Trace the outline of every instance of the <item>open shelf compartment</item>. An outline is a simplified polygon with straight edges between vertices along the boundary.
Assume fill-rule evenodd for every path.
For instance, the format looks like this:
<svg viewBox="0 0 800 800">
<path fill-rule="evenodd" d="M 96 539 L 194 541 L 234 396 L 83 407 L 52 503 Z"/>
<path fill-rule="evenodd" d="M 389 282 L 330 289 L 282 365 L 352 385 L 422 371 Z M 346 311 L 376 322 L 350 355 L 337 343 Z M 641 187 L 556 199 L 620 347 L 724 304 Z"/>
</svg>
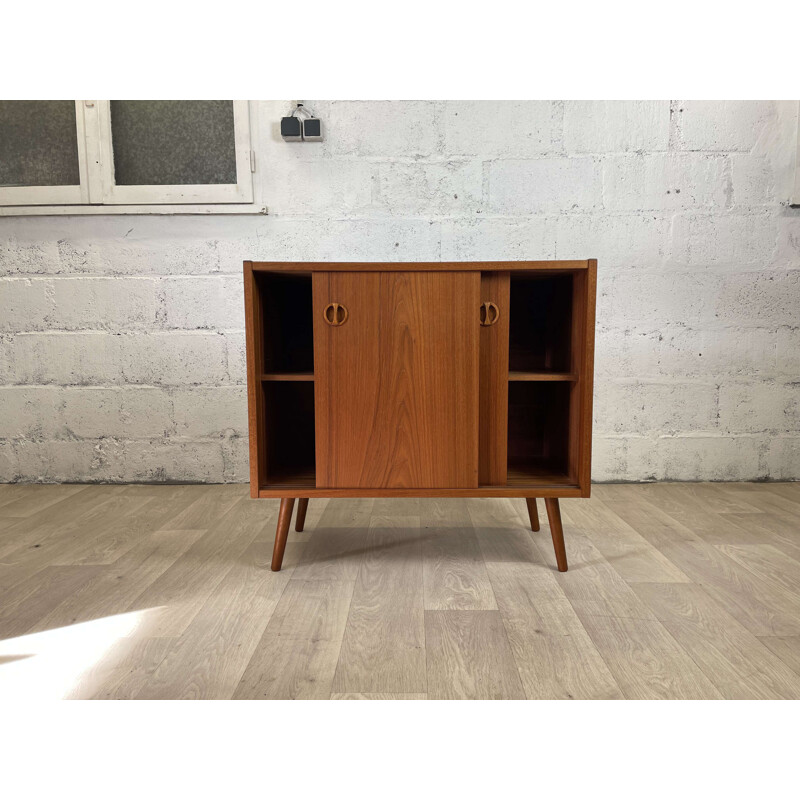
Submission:
<svg viewBox="0 0 800 800">
<path fill-rule="evenodd" d="M 280 380 L 281 376 L 303 374 L 306 380 L 313 379 L 313 333 L 312 282 L 310 273 L 284 273 L 258 272 L 256 276 L 261 307 L 262 363 L 259 370 L 263 380 Z"/>
<path fill-rule="evenodd" d="M 316 486 L 315 462 L 314 383 L 309 381 L 276 381 L 261 383 L 262 388 L 266 426 L 266 485 L 270 488 L 281 486 Z"/>
<path fill-rule="evenodd" d="M 573 287 L 573 275 L 569 273 L 512 273 L 510 280 L 509 353 L 510 380 L 546 380 L 542 373 L 570 375 L 572 371 L 571 341 Z M 538 377 L 515 377 L 538 373 Z"/>
<path fill-rule="evenodd" d="M 260 449 L 262 453 L 260 481 L 263 488 L 316 486 L 312 286 L 311 273 L 257 272 L 255 276 L 259 308 L 257 334 L 260 338 L 260 360 L 257 364 L 258 389 L 260 396 L 262 425 Z"/>
<path fill-rule="evenodd" d="M 559 486 L 573 485 L 570 466 L 570 407 L 574 384 L 566 381 L 520 381 L 509 382 L 508 391 L 509 405 L 508 426 L 508 485 L 524 486 L 534 484 Z"/>
</svg>

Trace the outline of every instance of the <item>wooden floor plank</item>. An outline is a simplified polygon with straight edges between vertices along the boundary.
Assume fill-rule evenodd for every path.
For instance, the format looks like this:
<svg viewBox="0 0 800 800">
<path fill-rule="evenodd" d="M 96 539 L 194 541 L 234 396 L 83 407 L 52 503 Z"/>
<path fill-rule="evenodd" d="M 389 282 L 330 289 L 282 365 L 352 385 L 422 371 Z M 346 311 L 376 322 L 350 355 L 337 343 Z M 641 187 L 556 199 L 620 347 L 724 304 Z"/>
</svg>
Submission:
<svg viewBox="0 0 800 800">
<path fill-rule="evenodd" d="M 578 529 L 590 539 L 592 543 L 622 578 L 628 582 L 650 581 L 665 582 L 689 582 L 689 578 L 656 548 L 608 507 L 598 500 L 585 501 L 564 501 L 561 505 L 563 525 Z"/>
<path fill-rule="evenodd" d="M 353 581 L 290 580 L 249 662 L 233 695 L 235 699 L 329 699 L 354 587 Z"/>
<path fill-rule="evenodd" d="M 427 694 L 421 693 L 408 694 L 374 693 L 334 693 L 330 696 L 332 700 L 427 700 Z"/>
<path fill-rule="evenodd" d="M 176 486 L 171 492 L 154 495 L 152 491 L 128 493 L 124 496 L 144 501 L 142 505 L 137 504 L 120 512 L 106 525 L 100 528 L 97 536 L 80 535 L 74 545 L 52 559 L 53 564 L 112 564 L 154 531 L 162 529 L 167 520 L 187 507 L 192 501 L 192 495 L 187 492 L 188 486 Z M 130 487 L 134 488 L 152 488 L 150 487 Z"/>
<path fill-rule="evenodd" d="M 358 573 L 333 686 L 333 693 L 417 693 L 426 691 L 425 645 L 422 567 L 422 546 L 420 538 L 420 522 L 418 517 L 387 517 L 372 515 L 366 553 Z"/>
<path fill-rule="evenodd" d="M 290 568 L 274 574 L 269 568 L 273 551 L 269 543 L 254 542 L 243 554 L 201 608 L 186 630 L 137 695 L 138 699 L 231 699 L 274 610 L 291 578 Z"/>
<path fill-rule="evenodd" d="M 721 535 L 712 543 L 734 545 L 739 544 L 750 545 L 769 544 L 796 561 L 800 561 L 800 515 L 796 518 L 790 520 L 765 511 L 754 514 L 726 514 L 724 518 L 726 523 L 732 522 L 735 526 L 748 532 L 748 537 L 743 540 L 733 537 Z M 730 523 L 725 528 L 730 531 Z"/>
<path fill-rule="evenodd" d="M 0 675 L 47 680 L 41 691 L 48 696 L 65 681 L 68 697 L 403 699 L 487 697 L 572 698 L 800 698 L 800 484 L 595 485 L 592 499 L 562 503 L 570 571 L 557 573 L 546 516 L 538 533 L 531 532 L 523 499 L 312 499 L 302 534 L 291 529 L 282 571 L 268 569 L 279 502 L 249 499 L 246 485 L 185 485 L 0 486 L 0 637 L 4 642 Z M 57 674 L 60 646 L 70 647 L 63 674 Z M 41 653 L 16 651 L 41 643 Z"/>
<path fill-rule="evenodd" d="M 73 561 L 73 554 L 91 547 L 98 538 L 112 536 L 120 522 L 130 514 L 137 513 L 151 501 L 144 497 L 127 496 L 123 491 L 108 497 L 103 501 L 58 526 L 48 534 L 40 537 L 33 545 L 28 544 L 3 556 L 5 562 L 23 565 L 28 563 L 46 566 L 60 566 L 80 564 L 80 560 Z"/>
<path fill-rule="evenodd" d="M 0 484 L 0 517 L 4 516 L 2 511 L 3 507 L 25 496 L 26 492 L 28 492 L 31 486 L 39 486 L 37 485 L 13 483 Z M 7 515 L 11 517 L 15 515 Z"/>
<path fill-rule="evenodd" d="M 795 595 L 800 601 L 800 562 L 788 557 L 787 554 L 769 544 L 758 544 L 745 546 L 731 545 L 718 545 L 717 548 L 729 558 L 750 571 L 758 578 L 769 583 L 779 589 L 785 590 Z"/>
<path fill-rule="evenodd" d="M 716 547 L 705 543 L 684 542 L 664 547 L 663 552 L 668 557 L 719 603 L 723 604 L 736 619 L 756 636 L 800 635 L 800 597 L 760 578 L 748 569 L 739 565 Z"/>
<path fill-rule="evenodd" d="M 249 499 L 245 487 L 234 484 L 228 485 L 194 485 L 187 487 L 187 494 L 195 499 L 185 508 L 177 508 L 174 516 L 163 521 L 163 527 L 172 530 L 193 530 L 207 528 L 217 520 L 221 518 L 236 504 L 245 499 Z M 263 514 L 268 514 L 268 506 L 264 505 L 260 509 Z"/>
<path fill-rule="evenodd" d="M 77 519 L 85 514 L 94 515 L 98 507 L 115 497 L 122 496 L 124 487 L 117 486 L 84 487 L 86 491 L 72 493 L 62 499 L 57 504 L 46 504 L 44 508 L 18 520 L 13 525 L 3 524 L 0 540 L 0 562 L 13 563 L 17 560 L 11 558 L 9 554 L 22 552 L 29 548 L 41 547 L 43 542 L 53 535 L 73 529 Z"/>
<path fill-rule="evenodd" d="M 309 502 L 305 520 L 304 531 L 298 533 L 295 529 L 298 502 L 295 505 L 289 538 L 294 542 L 305 542 L 309 540 L 313 534 L 318 528 L 321 520 L 329 504 L 337 502 L 326 498 L 312 498 Z M 279 505 L 279 501 L 266 501 L 272 502 L 276 510 L 276 516 Z M 263 499 L 259 502 L 264 503 Z"/>
<path fill-rule="evenodd" d="M 800 514 L 800 500 L 796 491 L 791 493 L 781 489 L 777 484 L 765 484 L 763 490 L 757 493 L 749 492 L 745 496 L 755 512 L 767 513 L 780 515 L 789 520 L 796 520 Z M 719 491 L 737 497 L 742 495 L 731 491 L 727 484 L 720 485 Z M 737 511 L 732 513 L 746 513 Z"/>
<path fill-rule="evenodd" d="M 421 519 L 423 542 L 423 559 L 424 601 L 426 610 L 496 610 L 497 606 L 469 512 L 467 500 L 457 500 L 445 503 L 425 504 L 428 515 Z"/>
<path fill-rule="evenodd" d="M 767 484 L 767 489 L 769 494 L 777 494 L 794 503 L 800 505 L 800 481 L 796 481 L 789 483 L 771 483 Z M 741 485 L 747 487 L 757 487 L 756 496 L 752 502 L 758 505 L 758 497 L 762 492 L 764 488 L 761 484 L 746 483 Z"/>
<path fill-rule="evenodd" d="M 654 504 L 667 513 L 673 515 L 682 520 L 697 512 L 724 513 L 745 513 L 759 510 L 745 498 L 739 499 L 725 495 L 715 489 L 716 484 L 702 483 L 683 483 L 662 482 L 637 485 L 637 492 L 641 499 Z"/>
<path fill-rule="evenodd" d="M 270 523 L 259 504 L 246 497 L 240 497 L 225 515 L 216 519 L 206 533 L 196 539 L 188 550 L 184 553 L 148 587 L 130 603 L 129 610 L 165 606 L 169 612 L 161 621 L 161 627 L 153 633 L 154 637 L 165 638 L 182 634 L 233 565 L 241 560 L 243 551 L 261 534 Z"/>
<path fill-rule="evenodd" d="M 533 538 L 547 538 L 547 532 L 532 533 L 528 530 L 527 511 L 523 502 L 489 499 L 469 503 L 469 508 L 493 589 L 526 694 L 529 699 L 601 699 L 622 698 L 622 694 L 608 668 L 589 637 L 557 579 L 556 574 L 546 563 L 534 543 Z"/>
<path fill-rule="evenodd" d="M 655 620 L 654 614 L 638 597 L 628 584 L 594 546 L 590 540 L 578 530 L 570 530 L 568 538 L 567 549 L 570 559 L 570 570 L 564 573 L 557 573 L 555 577 L 582 621 L 591 616 L 598 616 Z M 534 535 L 533 540 L 542 558 L 552 571 L 556 570 L 555 557 L 551 543 Z"/>
<path fill-rule="evenodd" d="M 528 534 L 523 531 L 495 532 L 479 532 L 479 539 L 508 638 L 528 699 L 606 699 L 623 698 L 620 690 L 553 573 L 540 557 Z"/>
<path fill-rule="evenodd" d="M 502 619 L 498 611 L 425 611 L 428 699 L 526 699 L 518 670 L 507 639 Z"/>
<path fill-rule="evenodd" d="M 601 555 L 582 533 L 573 531 L 570 537 L 577 554 L 572 557 L 572 565 L 568 573 L 557 573 L 557 579 L 600 655 L 626 698 L 633 699 L 655 699 L 671 697 L 678 699 L 717 698 L 720 694 L 657 619 L 654 613 Z M 549 549 L 537 543 L 540 551 L 553 567 L 555 560 Z"/>
<path fill-rule="evenodd" d="M 175 639 L 138 635 L 119 642 L 107 656 L 91 671 L 78 682 L 69 696 L 73 699 L 113 699 L 126 700 L 135 699 L 144 686 L 148 684 L 159 665 L 175 645 Z"/>
<path fill-rule="evenodd" d="M 337 499 L 329 502 L 307 540 L 301 561 L 297 566 L 294 577 L 298 580 L 346 581 L 354 582 L 366 551 L 370 517 L 372 513 L 373 499 L 357 499 L 349 500 Z M 296 535 L 292 528 L 289 535 L 289 541 L 293 541 Z"/>
<path fill-rule="evenodd" d="M 65 599 L 73 594 L 98 574 L 102 567 L 92 566 L 68 566 L 66 567 L 47 567 L 37 572 L 28 580 L 14 587 L 0 597 L 0 638 L 10 638 L 20 636 L 31 630 L 36 623 L 47 615 Z"/>
<path fill-rule="evenodd" d="M 691 584 L 638 583 L 632 587 L 652 609 L 661 622 L 726 699 L 799 699 L 800 691 L 796 674 L 741 625 L 720 605 L 714 601 L 698 586 Z"/>
<path fill-rule="evenodd" d="M 787 637 L 758 637 L 760 641 L 778 657 L 800 677 L 800 636 L 789 636 Z"/>
<path fill-rule="evenodd" d="M 687 653 L 657 620 L 592 616 L 581 617 L 595 645 L 607 664 L 626 698 L 632 699 L 720 699 L 721 694 Z"/>
<path fill-rule="evenodd" d="M 95 576 L 78 588 L 35 624 L 30 630 L 35 631 L 64 626 L 127 612 L 135 601 L 206 532 L 202 531 L 158 531 L 143 538 L 114 564 L 99 568 Z"/>
<path fill-rule="evenodd" d="M 10 485 L 1 485 L 5 490 L 0 497 L 0 516 L 7 518 L 27 518 L 48 509 L 53 509 L 56 504 L 83 491 L 90 487 L 80 484 L 25 484 L 14 484 Z"/>
</svg>

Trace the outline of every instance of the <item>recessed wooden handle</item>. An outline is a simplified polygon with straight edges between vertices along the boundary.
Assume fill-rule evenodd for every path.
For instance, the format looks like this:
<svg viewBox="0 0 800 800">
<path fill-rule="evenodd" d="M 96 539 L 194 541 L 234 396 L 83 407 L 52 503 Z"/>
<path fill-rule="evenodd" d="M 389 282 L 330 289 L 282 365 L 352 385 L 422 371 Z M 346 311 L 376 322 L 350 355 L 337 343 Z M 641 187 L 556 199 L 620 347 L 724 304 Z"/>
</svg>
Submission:
<svg viewBox="0 0 800 800">
<path fill-rule="evenodd" d="M 329 325 L 336 326 L 342 326 L 347 320 L 349 315 L 346 307 L 338 303 L 330 303 L 324 310 L 323 315 L 325 320 Z"/>
<path fill-rule="evenodd" d="M 482 304 L 480 308 L 480 324 L 483 326 L 490 326 L 496 323 L 499 318 L 499 309 L 493 302 L 487 301 Z"/>
</svg>

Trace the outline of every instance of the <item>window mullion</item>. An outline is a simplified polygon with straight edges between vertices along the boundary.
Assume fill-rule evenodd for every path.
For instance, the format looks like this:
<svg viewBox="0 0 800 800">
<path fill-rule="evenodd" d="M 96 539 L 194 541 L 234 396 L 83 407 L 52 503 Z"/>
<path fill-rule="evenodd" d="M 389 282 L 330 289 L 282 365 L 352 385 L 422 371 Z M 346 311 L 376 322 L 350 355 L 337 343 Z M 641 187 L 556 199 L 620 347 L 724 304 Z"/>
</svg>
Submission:
<svg viewBox="0 0 800 800">
<path fill-rule="evenodd" d="M 110 132 L 108 136 L 109 140 L 107 149 L 104 140 L 106 134 L 103 128 L 103 121 L 102 117 L 103 105 L 107 106 L 109 101 L 81 100 L 85 148 L 85 157 L 87 181 L 88 203 L 93 204 L 102 204 L 104 200 L 104 173 L 106 168 L 105 159 L 110 157 Z"/>
<path fill-rule="evenodd" d="M 80 200 L 81 204 L 87 204 L 90 202 L 89 197 L 89 185 L 88 170 L 86 148 L 86 132 L 84 118 L 84 103 L 80 100 L 75 100 L 77 143 L 80 183 Z"/>
</svg>

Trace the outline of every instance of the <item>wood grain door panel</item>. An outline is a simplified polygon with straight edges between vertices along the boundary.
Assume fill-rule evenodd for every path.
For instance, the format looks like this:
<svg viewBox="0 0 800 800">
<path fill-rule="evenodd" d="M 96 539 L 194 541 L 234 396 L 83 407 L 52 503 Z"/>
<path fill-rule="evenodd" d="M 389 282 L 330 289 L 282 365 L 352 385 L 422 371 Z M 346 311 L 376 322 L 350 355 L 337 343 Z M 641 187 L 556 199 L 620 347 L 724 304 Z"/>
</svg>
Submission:
<svg viewBox="0 0 800 800">
<path fill-rule="evenodd" d="M 323 488 L 472 488 L 478 485 L 479 323 L 480 276 L 479 272 L 332 272 L 313 275 L 317 486 Z M 348 320 L 340 326 L 328 325 L 322 312 L 332 302 L 346 307 Z"/>
<path fill-rule="evenodd" d="M 504 486 L 507 482 L 509 326 L 510 290 L 510 277 L 508 272 L 482 273 L 481 280 L 481 302 L 493 302 L 499 311 L 495 323 L 480 328 L 480 383 L 479 478 L 480 485 L 491 486 Z"/>
</svg>

